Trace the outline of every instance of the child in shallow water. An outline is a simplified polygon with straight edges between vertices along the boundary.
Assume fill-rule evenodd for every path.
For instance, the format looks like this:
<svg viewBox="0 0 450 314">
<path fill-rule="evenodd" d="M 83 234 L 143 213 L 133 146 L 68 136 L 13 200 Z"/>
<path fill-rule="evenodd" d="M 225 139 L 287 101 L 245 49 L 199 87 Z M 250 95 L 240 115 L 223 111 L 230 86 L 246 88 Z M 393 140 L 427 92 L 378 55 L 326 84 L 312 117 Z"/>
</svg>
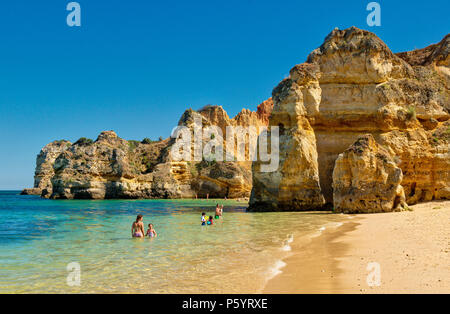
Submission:
<svg viewBox="0 0 450 314">
<path fill-rule="evenodd" d="M 213 225 L 213 218 L 214 217 L 210 216 L 208 221 L 207 224 L 208 225 Z"/>
<path fill-rule="evenodd" d="M 204 213 L 202 213 L 201 220 L 202 225 L 205 225 L 206 223 L 207 218 L 206 220 L 206 214 Z"/>
<path fill-rule="evenodd" d="M 148 225 L 149 229 L 147 231 L 146 236 L 153 237 L 157 237 L 157 235 L 156 231 L 153 227 L 153 224 L 150 224 Z"/>
</svg>

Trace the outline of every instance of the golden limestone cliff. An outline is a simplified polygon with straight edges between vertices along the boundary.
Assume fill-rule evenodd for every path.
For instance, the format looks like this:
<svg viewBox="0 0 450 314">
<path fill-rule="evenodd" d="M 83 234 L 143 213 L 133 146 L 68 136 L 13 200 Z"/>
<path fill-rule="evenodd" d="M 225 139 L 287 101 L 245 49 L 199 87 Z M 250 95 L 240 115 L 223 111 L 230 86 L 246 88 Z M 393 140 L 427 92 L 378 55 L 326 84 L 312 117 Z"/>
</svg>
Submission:
<svg viewBox="0 0 450 314">
<path fill-rule="evenodd" d="M 402 199 L 402 192 L 408 204 L 437 199 L 450 199 L 450 94 L 449 90 L 450 82 L 449 56 L 450 39 L 448 35 L 439 43 L 417 51 L 395 54 L 373 33 L 353 27 L 345 30 L 336 29 L 328 35 L 323 44 L 308 56 L 306 63 L 296 66 L 291 70 L 289 78 L 282 81 L 273 91 L 274 109 L 268 125 L 284 127 L 284 135 L 280 135 L 280 167 L 275 173 L 262 173 L 258 171 L 259 162 L 254 164 L 253 171 L 253 186 L 249 209 L 255 211 L 298 210 L 311 210 L 334 207 L 337 211 L 352 212 L 384 212 L 405 208 Z M 371 135 L 369 150 L 362 152 L 360 157 L 347 151 L 361 142 L 361 137 Z M 382 151 L 387 163 L 376 160 L 377 151 Z"/>
<path fill-rule="evenodd" d="M 260 168 L 264 162 L 256 161 L 253 165 L 253 181 L 254 185 L 251 198 L 253 207 L 264 207 L 268 205 L 274 210 L 307 209 L 321 207 L 325 202 L 319 183 L 319 175 L 317 159 L 316 140 L 314 132 L 306 116 L 317 113 L 321 98 L 318 80 L 319 71 L 318 66 L 311 64 L 304 64 L 292 69 L 290 78 L 284 80 L 274 89 L 273 94 L 274 107 L 269 121 L 270 125 L 279 127 L 279 166 L 276 172 L 262 172 Z"/>
<path fill-rule="evenodd" d="M 45 146 L 37 157 L 34 188 L 24 190 L 22 194 L 35 194 L 54 199 L 127 199 L 150 198 L 202 198 L 208 196 L 212 198 L 248 198 L 251 190 L 251 162 L 225 161 L 176 161 L 172 159 L 170 152 L 175 142 L 172 138 L 159 141 L 129 141 L 119 138 L 113 130 L 101 133 L 95 141 L 83 138 L 72 144 L 67 141 L 55 141 Z M 221 106 L 207 106 L 198 111 L 189 109 L 181 117 L 179 125 L 189 127 L 194 117 L 199 115 L 203 127 L 214 124 L 225 131 L 227 126 L 266 126 L 273 105 L 270 98 L 260 105 L 256 112 L 245 109 L 231 120 Z"/>
<path fill-rule="evenodd" d="M 348 149 L 338 156 L 333 173 L 333 190 L 334 210 L 337 212 L 389 212 L 393 210 L 402 210 L 408 208 L 405 202 L 405 196 L 403 188 L 401 184 L 403 177 L 402 170 L 397 166 L 387 150 L 385 149 L 376 142 L 370 133 L 361 137 L 352 145 Z"/>
</svg>

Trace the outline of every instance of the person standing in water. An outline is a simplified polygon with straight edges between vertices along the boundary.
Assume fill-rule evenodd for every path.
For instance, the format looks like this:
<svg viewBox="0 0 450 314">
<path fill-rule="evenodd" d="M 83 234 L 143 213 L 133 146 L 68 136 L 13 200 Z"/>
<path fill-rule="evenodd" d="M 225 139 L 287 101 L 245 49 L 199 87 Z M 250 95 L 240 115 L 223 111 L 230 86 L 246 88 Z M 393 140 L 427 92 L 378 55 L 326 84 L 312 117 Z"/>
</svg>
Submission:
<svg viewBox="0 0 450 314">
<path fill-rule="evenodd" d="M 157 235 L 156 231 L 153 226 L 154 225 L 150 223 L 148 226 L 149 228 L 147 231 L 146 236 L 151 237 L 157 237 Z"/>
<path fill-rule="evenodd" d="M 220 205 L 218 204 L 217 203 L 216 210 L 215 219 L 218 219 L 223 216 L 223 205 L 218 206 Z"/>
<path fill-rule="evenodd" d="M 221 215 L 221 209 L 218 203 L 216 204 L 215 215 L 215 219 L 219 219 L 219 218 Z"/>
<path fill-rule="evenodd" d="M 144 234 L 143 216 L 139 214 L 137 217 L 135 222 L 133 222 L 131 230 L 132 236 L 132 237 L 137 238 L 143 238 L 145 233 Z"/>
</svg>

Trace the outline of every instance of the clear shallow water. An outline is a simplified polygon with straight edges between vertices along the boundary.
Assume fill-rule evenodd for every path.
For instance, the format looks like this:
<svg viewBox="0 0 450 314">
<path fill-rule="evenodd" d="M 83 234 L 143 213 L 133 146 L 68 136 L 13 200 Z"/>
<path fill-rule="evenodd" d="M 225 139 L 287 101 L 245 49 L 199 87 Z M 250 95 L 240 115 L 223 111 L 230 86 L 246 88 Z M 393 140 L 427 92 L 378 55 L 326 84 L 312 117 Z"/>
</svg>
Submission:
<svg viewBox="0 0 450 314">
<path fill-rule="evenodd" d="M 34 196 L 20 196 L 18 192 L 0 191 L 0 293 L 227 293 L 257 293 L 262 289 L 267 280 L 275 275 L 283 264 L 280 260 L 289 254 L 289 239 L 309 236 L 318 232 L 323 226 L 344 220 L 342 216 L 323 213 L 245 213 L 245 203 L 225 200 L 224 217 L 211 226 L 200 226 L 201 211 L 213 214 L 216 200 L 115 200 L 93 201 L 58 201 L 44 200 Z M 137 214 L 144 214 L 144 224 L 153 223 L 159 235 L 156 239 L 132 239 L 130 228 Z M 81 265 L 81 287 L 68 287 L 66 279 L 69 273 L 66 268 L 72 261 Z"/>
</svg>

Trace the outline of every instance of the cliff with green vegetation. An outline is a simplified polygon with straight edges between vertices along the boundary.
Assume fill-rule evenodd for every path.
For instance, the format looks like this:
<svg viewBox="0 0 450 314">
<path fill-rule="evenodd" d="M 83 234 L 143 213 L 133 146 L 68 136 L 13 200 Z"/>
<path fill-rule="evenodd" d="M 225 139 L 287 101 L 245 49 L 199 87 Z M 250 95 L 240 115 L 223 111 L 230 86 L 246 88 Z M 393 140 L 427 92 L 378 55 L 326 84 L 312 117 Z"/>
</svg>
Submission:
<svg viewBox="0 0 450 314">
<path fill-rule="evenodd" d="M 114 131 L 105 131 L 100 134 L 96 140 L 81 138 L 73 144 L 68 141 L 55 141 L 45 146 L 37 156 L 34 187 L 23 190 L 22 194 L 32 194 L 53 199 L 125 199 L 160 198 L 225 198 L 248 198 L 251 190 L 251 162 L 192 161 L 172 161 L 170 151 L 175 142 L 172 138 L 153 141 L 147 138 L 141 141 L 123 140 Z M 270 98 L 258 106 L 258 110 L 254 112 L 247 109 L 243 110 L 231 120 L 221 106 L 207 106 L 197 111 L 190 109 L 183 114 L 179 122 L 180 126 L 192 127 L 193 118 L 198 115 L 203 126 L 216 125 L 223 129 L 226 137 L 226 126 L 266 126 L 273 105 Z"/>
</svg>

